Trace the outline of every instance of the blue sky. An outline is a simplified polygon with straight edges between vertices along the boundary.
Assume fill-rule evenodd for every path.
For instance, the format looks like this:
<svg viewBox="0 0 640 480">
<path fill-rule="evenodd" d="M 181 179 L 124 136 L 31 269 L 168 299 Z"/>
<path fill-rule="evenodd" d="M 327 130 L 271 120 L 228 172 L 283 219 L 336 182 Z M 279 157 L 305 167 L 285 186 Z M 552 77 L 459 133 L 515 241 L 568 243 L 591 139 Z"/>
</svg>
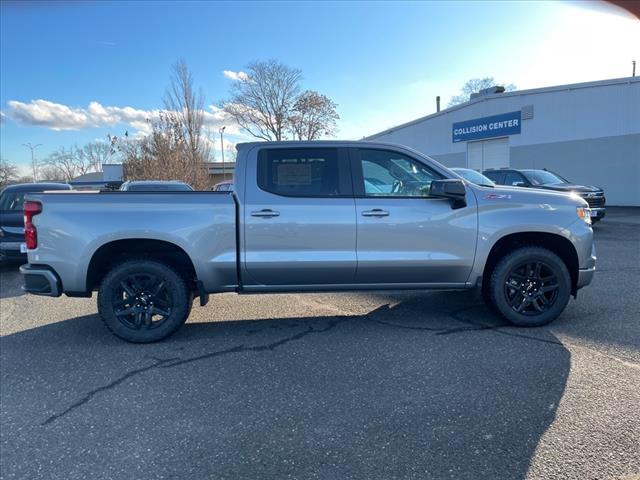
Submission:
<svg viewBox="0 0 640 480">
<path fill-rule="evenodd" d="M 26 166 L 31 154 L 21 143 L 43 143 L 36 153 L 40 159 L 56 148 L 106 138 L 107 133 L 136 132 L 145 113 L 161 107 L 171 65 L 180 57 L 185 59 L 206 96 L 207 105 L 216 105 L 227 96 L 231 81 L 223 71 L 239 72 L 251 60 L 274 58 L 303 71 L 303 86 L 328 95 L 339 104 L 341 138 L 358 138 L 435 111 L 435 95 L 441 95 L 444 105 L 469 77 L 494 76 L 499 82 L 514 83 L 521 89 L 631 75 L 631 59 L 640 60 L 640 20 L 593 2 L 321 2 L 104 2 L 1 3 L 0 104 L 2 111 L 0 154 L 7 160 Z M 227 122 L 215 108 L 210 109 L 212 130 Z M 244 135 L 229 125 L 229 141 L 243 141 Z"/>
</svg>

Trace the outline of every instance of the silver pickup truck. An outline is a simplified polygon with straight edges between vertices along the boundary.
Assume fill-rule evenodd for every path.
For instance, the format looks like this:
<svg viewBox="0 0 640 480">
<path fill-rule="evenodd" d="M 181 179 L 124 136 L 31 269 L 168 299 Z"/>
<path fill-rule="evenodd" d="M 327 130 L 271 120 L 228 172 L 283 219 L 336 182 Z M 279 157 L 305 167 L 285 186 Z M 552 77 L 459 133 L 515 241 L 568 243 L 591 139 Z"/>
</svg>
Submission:
<svg viewBox="0 0 640 480">
<path fill-rule="evenodd" d="M 29 194 L 25 203 L 25 233 L 29 263 L 21 267 L 26 292 L 52 296 L 90 296 L 97 291 L 99 313 L 107 326 L 115 335 L 133 342 L 155 342 L 175 332 L 187 319 L 195 297 L 204 305 L 210 293 L 226 292 L 249 293 L 306 292 L 385 289 L 480 289 L 493 310 L 515 325 L 536 326 L 548 323 L 561 313 L 572 295 L 592 280 L 596 261 L 588 206 L 584 200 L 567 194 L 512 187 L 473 185 L 428 157 L 405 147 L 380 143 L 325 141 L 305 142 L 246 143 L 239 145 L 233 192 L 106 192 Z"/>
</svg>

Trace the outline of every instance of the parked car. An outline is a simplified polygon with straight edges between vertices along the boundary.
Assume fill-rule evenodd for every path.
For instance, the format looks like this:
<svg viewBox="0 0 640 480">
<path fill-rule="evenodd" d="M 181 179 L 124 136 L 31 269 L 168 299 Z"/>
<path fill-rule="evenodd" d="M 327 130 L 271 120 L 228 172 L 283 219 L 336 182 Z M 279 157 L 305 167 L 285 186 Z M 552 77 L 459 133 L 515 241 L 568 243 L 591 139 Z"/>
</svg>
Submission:
<svg viewBox="0 0 640 480">
<path fill-rule="evenodd" d="M 606 201 L 603 189 L 599 187 L 575 184 L 567 180 L 556 173 L 545 169 L 515 169 L 504 168 L 487 170 L 483 173 L 497 184 L 550 190 L 569 193 L 573 192 L 586 200 L 591 210 L 591 218 L 594 223 L 605 217 L 606 213 Z"/>
<path fill-rule="evenodd" d="M 233 191 L 234 186 L 233 181 L 234 180 L 226 180 L 215 184 L 211 189 L 213 191 Z"/>
<path fill-rule="evenodd" d="M 459 175 L 466 180 L 477 185 L 486 186 L 493 186 L 496 184 L 487 177 L 479 172 L 475 170 L 466 168 L 460 168 L 456 167 L 450 169 Z"/>
<path fill-rule="evenodd" d="M 138 192 L 160 192 L 183 191 L 195 191 L 192 187 L 186 183 L 179 181 L 148 181 L 128 181 L 123 183 L 120 188 L 121 191 Z"/>
<path fill-rule="evenodd" d="M 23 205 L 25 194 L 35 192 L 42 192 L 46 190 L 71 190 L 71 186 L 63 183 L 27 183 L 12 185 L 5 187 L 0 194 L 0 261 L 15 260 L 27 261 L 26 251 L 21 251 L 21 245 L 25 243 L 24 234 Z"/>
<path fill-rule="evenodd" d="M 572 295 L 591 282 L 596 267 L 587 202 L 577 197 L 540 190 L 505 187 L 486 187 L 466 182 L 432 159 L 409 148 L 382 143 L 325 141 L 321 142 L 258 142 L 238 145 L 234 192 L 127 193 L 29 194 L 24 206 L 29 264 L 21 267 L 25 291 L 48 296 L 90 296 L 97 290 L 98 311 L 107 327 L 116 335 L 131 342 L 155 342 L 175 332 L 188 318 L 194 296 L 204 305 L 212 292 L 254 293 L 408 289 L 482 289 L 485 300 L 510 323 L 523 326 L 544 325 L 560 315 Z"/>
</svg>

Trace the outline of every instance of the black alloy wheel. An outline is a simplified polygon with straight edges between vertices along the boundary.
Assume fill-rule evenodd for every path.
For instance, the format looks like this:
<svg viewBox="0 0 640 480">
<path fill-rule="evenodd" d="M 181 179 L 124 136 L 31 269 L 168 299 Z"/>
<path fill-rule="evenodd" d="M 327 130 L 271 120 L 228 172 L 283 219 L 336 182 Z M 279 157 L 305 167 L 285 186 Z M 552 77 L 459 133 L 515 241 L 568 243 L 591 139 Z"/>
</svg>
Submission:
<svg viewBox="0 0 640 480">
<path fill-rule="evenodd" d="M 558 296 L 559 286 L 557 277 L 552 268 L 548 265 L 541 261 L 523 263 L 510 270 L 504 285 L 504 293 L 508 303 L 515 312 L 530 316 L 535 316 L 549 310 L 554 304 Z"/>
<path fill-rule="evenodd" d="M 170 317 L 172 310 L 172 300 L 167 289 L 167 284 L 163 279 L 156 275 L 148 273 L 131 274 L 123 279 L 120 283 L 119 288 L 114 289 L 114 296 L 113 300 L 114 312 L 119 321 L 129 328 L 138 329 L 142 328 L 147 329 L 157 328 Z"/>
<path fill-rule="evenodd" d="M 511 323 L 518 326 L 533 327 L 547 324 L 559 316 L 567 305 L 571 294 L 571 285 L 572 279 L 566 264 L 557 254 L 543 247 L 535 246 L 523 246 L 509 252 L 503 256 L 493 269 L 483 295 L 488 304 L 498 313 Z"/>
<path fill-rule="evenodd" d="M 98 292 L 98 310 L 105 324 L 112 333 L 128 341 L 138 343 L 147 343 L 160 340 L 174 333 L 188 318 L 192 305 L 193 295 L 187 286 L 185 278 L 169 265 L 155 260 L 140 259 L 127 261 L 114 266 L 103 279 Z"/>
</svg>

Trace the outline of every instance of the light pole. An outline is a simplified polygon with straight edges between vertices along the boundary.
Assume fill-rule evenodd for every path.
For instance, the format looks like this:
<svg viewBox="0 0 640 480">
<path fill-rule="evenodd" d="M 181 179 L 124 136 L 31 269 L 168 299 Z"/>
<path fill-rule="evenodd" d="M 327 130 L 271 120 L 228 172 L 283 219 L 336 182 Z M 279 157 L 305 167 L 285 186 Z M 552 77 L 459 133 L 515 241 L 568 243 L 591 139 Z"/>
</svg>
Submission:
<svg viewBox="0 0 640 480">
<path fill-rule="evenodd" d="M 33 174 L 33 179 L 35 183 L 37 180 L 37 165 L 34 154 L 34 150 L 38 147 L 43 145 L 41 144 L 32 145 L 30 142 L 21 145 L 24 146 L 30 149 L 31 153 L 31 158 Z"/>
<path fill-rule="evenodd" d="M 219 130 L 221 142 L 221 155 L 222 159 L 223 175 L 223 181 L 226 180 L 225 160 L 224 157 L 224 148 L 223 137 L 226 126 L 222 126 Z"/>
</svg>

